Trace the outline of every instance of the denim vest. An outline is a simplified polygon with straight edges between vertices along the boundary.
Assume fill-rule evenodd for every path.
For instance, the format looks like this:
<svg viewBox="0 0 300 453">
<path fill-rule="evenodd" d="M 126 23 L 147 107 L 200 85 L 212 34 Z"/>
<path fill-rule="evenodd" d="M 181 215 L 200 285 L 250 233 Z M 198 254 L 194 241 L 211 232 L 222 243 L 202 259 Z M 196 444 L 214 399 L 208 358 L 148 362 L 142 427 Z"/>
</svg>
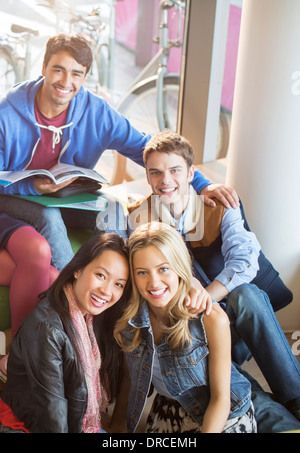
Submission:
<svg viewBox="0 0 300 453">
<path fill-rule="evenodd" d="M 167 390 L 193 418 L 197 423 L 202 424 L 204 415 L 210 399 L 208 371 L 208 349 L 202 316 L 191 320 L 189 324 L 192 337 L 192 341 L 185 349 L 173 351 L 168 348 L 165 335 L 157 348 L 157 353 L 165 386 Z M 131 342 L 133 335 L 132 327 L 141 330 L 141 342 L 135 350 L 126 353 L 127 361 L 131 382 L 127 415 L 128 432 L 134 432 L 140 420 L 150 388 L 152 377 L 154 346 L 152 331 L 149 318 L 147 303 L 143 302 L 138 314 L 129 321 L 129 326 L 121 333 L 125 342 Z M 251 398 L 251 386 L 248 380 L 238 372 L 232 364 L 231 373 L 231 406 L 229 419 L 241 416 L 249 409 Z"/>
</svg>

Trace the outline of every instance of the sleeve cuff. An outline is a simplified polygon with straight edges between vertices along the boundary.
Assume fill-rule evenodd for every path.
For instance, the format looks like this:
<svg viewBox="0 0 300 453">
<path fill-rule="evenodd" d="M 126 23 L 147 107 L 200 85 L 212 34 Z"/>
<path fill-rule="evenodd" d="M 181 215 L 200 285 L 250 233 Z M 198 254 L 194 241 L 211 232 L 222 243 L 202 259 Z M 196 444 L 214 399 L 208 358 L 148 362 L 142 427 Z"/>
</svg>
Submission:
<svg viewBox="0 0 300 453">
<path fill-rule="evenodd" d="M 257 271 L 258 270 L 254 268 L 249 264 L 244 272 L 237 272 L 231 269 L 224 269 L 215 279 L 225 286 L 228 291 L 229 292 L 233 291 L 236 287 L 242 285 L 240 284 L 249 283 L 255 278 Z"/>
</svg>

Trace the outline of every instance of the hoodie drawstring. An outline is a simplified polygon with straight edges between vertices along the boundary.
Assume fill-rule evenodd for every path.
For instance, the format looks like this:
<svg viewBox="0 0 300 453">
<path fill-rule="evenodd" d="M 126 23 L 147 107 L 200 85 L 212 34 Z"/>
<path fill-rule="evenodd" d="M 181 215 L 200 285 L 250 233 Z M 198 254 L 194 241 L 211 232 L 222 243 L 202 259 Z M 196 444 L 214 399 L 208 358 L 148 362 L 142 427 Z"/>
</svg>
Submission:
<svg viewBox="0 0 300 453">
<path fill-rule="evenodd" d="M 41 128 L 47 129 L 52 132 L 53 132 L 52 146 L 53 152 L 55 148 L 55 145 L 59 143 L 61 139 L 63 132 L 62 130 L 65 128 L 70 127 L 73 123 L 74 122 L 70 122 L 69 124 L 59 127 L 51 126 L 53 125 L 48 126 L 42 125 L 38 123 L 34 123 L 37 124 L 35 125 Z"/>
</svg>

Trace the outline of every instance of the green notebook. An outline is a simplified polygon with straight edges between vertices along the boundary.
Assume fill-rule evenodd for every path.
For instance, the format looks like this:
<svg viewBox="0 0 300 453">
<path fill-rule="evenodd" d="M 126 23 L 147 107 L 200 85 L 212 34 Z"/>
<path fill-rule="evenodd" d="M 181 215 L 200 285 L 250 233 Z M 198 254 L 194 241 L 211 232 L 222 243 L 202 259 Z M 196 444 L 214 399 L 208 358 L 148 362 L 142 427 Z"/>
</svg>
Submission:
<svg viewBox="0 0 300 453">
<path fill-rule="evenodd" d="M 62 198 L 57 198 L 43 195 L 39 196 L 28 196 L 14 195 L 14 196 L 36 203 L 40 204 L 46 207 L 71 208 L 76 209 L 98 211 L 104 211 L 107 207 L 108 202 L 105 197 L 90 193 L 82 193 L 78 194 L 72 195 Z"/>
</svg>

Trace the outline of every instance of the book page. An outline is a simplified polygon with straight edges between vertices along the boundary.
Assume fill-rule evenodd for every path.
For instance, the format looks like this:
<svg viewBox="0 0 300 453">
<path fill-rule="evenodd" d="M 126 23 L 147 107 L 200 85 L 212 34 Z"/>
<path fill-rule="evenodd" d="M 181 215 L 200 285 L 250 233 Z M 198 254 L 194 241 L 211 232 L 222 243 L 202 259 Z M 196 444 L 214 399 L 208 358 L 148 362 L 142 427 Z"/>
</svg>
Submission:
<svg viewBox="0 0 300 453">
<path fill-rule="evenodd" d="M 76 177 L 76 176 L 81 177 L 87 177 L 102 183 L 108 184 L 108 181 L 98 173 L 95 170 L 76 166 L 69 164 L 60 163 L 50 169 L 51 172 L 55 178 L 58 184 L 69 179 Z"/>
</svg>

